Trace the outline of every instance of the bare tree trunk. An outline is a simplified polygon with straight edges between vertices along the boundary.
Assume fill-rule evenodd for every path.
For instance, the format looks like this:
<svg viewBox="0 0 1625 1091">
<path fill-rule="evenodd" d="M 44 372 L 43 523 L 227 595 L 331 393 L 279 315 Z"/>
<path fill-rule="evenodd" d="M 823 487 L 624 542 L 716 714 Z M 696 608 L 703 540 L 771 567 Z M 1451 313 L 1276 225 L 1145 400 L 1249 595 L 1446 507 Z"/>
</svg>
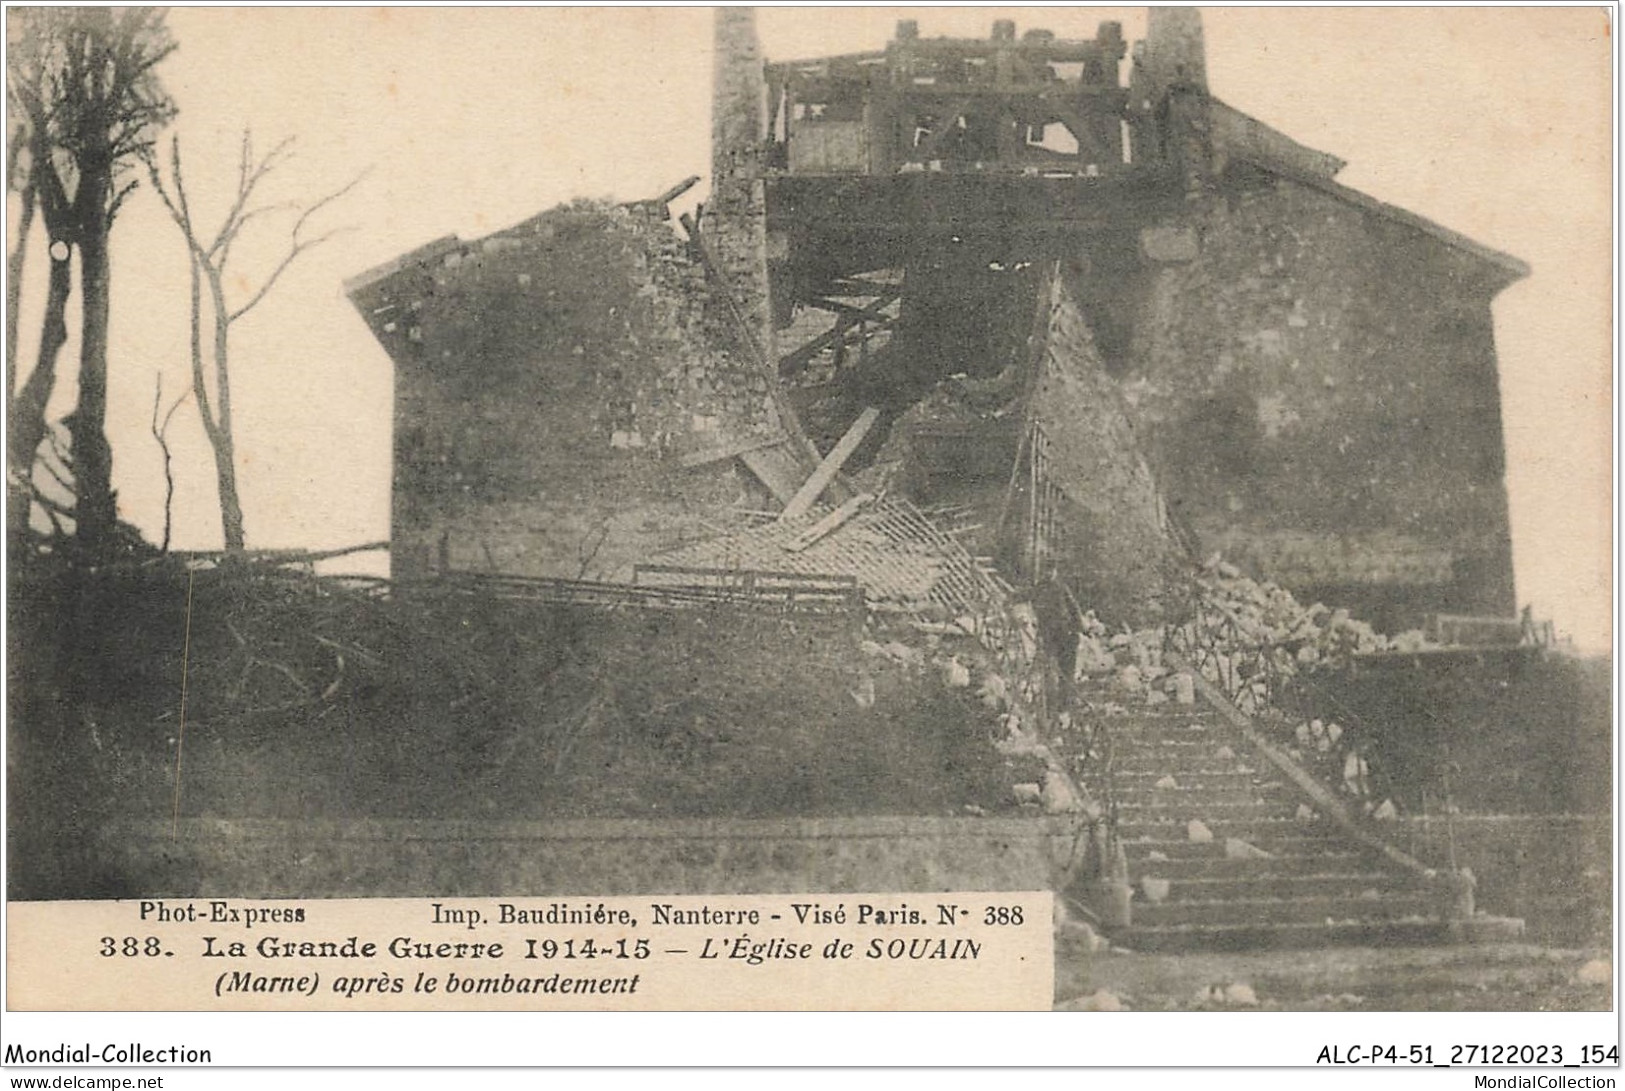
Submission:
<svg viewBox="0 0 1625 1091">
<path fill-rule="evenodd" d="M 232 317 L 225 300 L 222 271 L 212 266 L 206 269 L 215 319 L 213 354 L 216 384 L 215 421 L 209 432 L 215 458 L 224 543 L 228 552 L 241 551 L 245 544 L 244 524 L 235 470 L 234 438 L 229 375 L 229 329 Z"/>
<path fill-rule="evenodd" d="M 68 335 L 66 311 L 72 288 L 72 264 L 70 250 L 59 260 L 52 256 L 41 338 L 35 367 L 12 403 L 8 429 L 9 457 L 12 472 L 17 482 L 26 482 L 31 477 L 36 454 L 46 434 L 46 407 L 55 384 L 58 357 Z M 27 488 L 14 492 L 8 510 L 8 531 L 14 544 L 20 541 L 28 525 L 31 503 Z"/>
<path fill-rule="evenodd" d="M 79 494 L 76 537 L 93 556 L 111 552 L 116 524 L 116 499 L 112 484 L 112 452 L 104 431 L 107 407 L 109 291 L 108 221 L 106 214 L 106 178 L 93 178 L 86 172 L 76 204 L 84 210 L 80 250 L 81 254 L 82 316 L 78 405 L 68 420 Z"/>
<path fill-rule="evenodd" d="M 8 255 L 6 313 L 6 395 L 8 403 L 17 395 L 18 343 L 22 277 L 25 265 L 26 253 L 35 213 L 37 189 L 30 181 L 21 191 L 18 221 L 18 236 L 15 246 Z"/>
<path fill-rule="evenodd" d="M 234 445 L 230 432 L 221 432 L 221 442 L 215 448 L 216 457 L 217 485 L 221 508 L 223 536 L 226 550 L 230 552 L 242 551 L 245 546 L 245 536 L 243 515 L 237 488 L 234 460 Z"/>
<path fill-rule="evenodd" d="M 166 184 L 155 156 L 146 159 L 151 184 L 185 239 L 190 257 L 191 330 L 190 347 L 193 395 L 214 457 L 225 549 L 229 555 L 245 549 L 244 521 L 236 474 L 229 359 L 230 327 L 264 300 L 287 269 L 306 251 L 334 236 L 333 230 L 313 239 L 302 235 L 306 224 L 317 212 L 345 195 L 359 183 L 360 177 L 302 209 L 293 225 L 286 254 L 242 304 L 233 308 L 227 301 L 224 282 L 230 249 L 247 222 L 274 206 L 250 207 L 251 198 L 260 181 L 286 158 L 292 141 L 284 141 L 264 157 L 256 160 L 249 135 L 244 132 L 236 197 L 212 244 L 204 245 L 193 222 L 183 180 L 179 139 L 171 140 L 170 181 Z M 212 407 L 203 349 L 201 286 L 206 277 L 213 319 L 212 361 L 214 368 Z M 242 276 L 234 276 L 234 283 L 247 285 Z"/>
</svg>

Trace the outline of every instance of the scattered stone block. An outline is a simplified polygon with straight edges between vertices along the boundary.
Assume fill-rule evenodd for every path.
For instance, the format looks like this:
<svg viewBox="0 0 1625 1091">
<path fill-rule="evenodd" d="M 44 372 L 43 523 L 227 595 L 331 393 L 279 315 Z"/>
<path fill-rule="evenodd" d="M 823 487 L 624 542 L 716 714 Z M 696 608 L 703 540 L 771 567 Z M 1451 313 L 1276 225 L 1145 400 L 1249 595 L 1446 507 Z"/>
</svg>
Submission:
<svg viewBox="0 0 1625 1091">
<path fill-rule="evenodd" d="M 1228 1006 L 1247 1007 L 1258 1007 L 1258 999 L 1254 989 L 1246 983 L 1232 983 L 1224 989 L 1223 1000 Z"/>
<path fill-rule="evenodd" d="M 1608 986 L 1612 981 L 1612 972 L 1611 959 L 1592 959 L 1580 967 L 1576 973 L 1575 980 L 1582 984 Z"/>
<path fill-rule="evenodd" d="M 1227 838 L 1225 844 L 1225 856 L 1229 859 L 1272 859 L 1272 854 L 1238 838 Z"/>
<path fill-rule="evenodd" d="M 1103 988 L 1088 996 L 1081 997 L 1071 1002 L 1068 1006 L 1078 1011 L 1112 1012 L 1130 1010 L 1118 996 Z"/>
<path fill-rule="evenodd" d="M 1054 814 L 1065 813 L 1075 813 L 1082 810 L 1082 804 L 1065 775 L 1054 770 L 1049 770 L 1045 776 L 1042 791 L 1042 802 L 1046 813 Z"/>
<path fill-rule="evenodd" d="M 1188 672 L 1181 672 L 1172 678 L 1170 685 L 1176 702 L 1181 705 L 1193 705 L 1195 701 L 1195 693 L 1194 680 Z"/>
</svg>

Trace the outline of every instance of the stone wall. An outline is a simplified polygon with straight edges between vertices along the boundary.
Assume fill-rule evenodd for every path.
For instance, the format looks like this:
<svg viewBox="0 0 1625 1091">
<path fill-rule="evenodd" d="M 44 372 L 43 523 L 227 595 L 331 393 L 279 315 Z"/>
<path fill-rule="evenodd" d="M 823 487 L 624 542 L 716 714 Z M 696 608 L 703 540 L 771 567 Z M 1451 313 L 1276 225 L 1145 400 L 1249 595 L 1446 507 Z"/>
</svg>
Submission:
<svg viewBox="0 0 1625 1091">
<path fill-rule="evenodd" d="M 1358 731 L 1383 795 L 1390 795 L 1402 809 L 1417 812 L 1444 799 L 1444 773 L 1448 772 L 1451 799 L 1468 813 L 1533 815 L 1575 813 L 1603 815 L 1612 812 L 1613 729 L 1609 664 L 1524 647 L 1357 657 L 1349 668 L 1317 677 L 1307 705 L 1328 721 L 1348 722 L 1347 711 L 1359 717 Z"/>
<path fill-rule="evenodd" d="M 679 455 L 776 432 L 781 425 L 755 359 L 708 333 L 706 275 L 658 209 L 582 202 L 548 212 L 483 241 L 450 248 L 352 291 L 354 301 L 395 363 L 393 573 L 397 578 L 421 575 L 440 566 L 566 577 L 623 575 L 632 562 L 705 533 L 704 513 L 739 498 L 741 483 L 725 462 L 693 472 L 680 469 Z"/>
<path fill-rule="evenodd" d="M 1395 843 L 1423 859 L 1442 864 L 1449 860 L 1452 838 L 1456 863 L 1471 870 L 1478 881 L 1476 907 L 1497 915 L 1523 918 L 1529 942 L 1558 946 L 1608 946 L 1612 937 L 1612 873 L 1614 856 L 1610 815 L 1552 815 L 1548 816 L 1457 816 L 1450 828 L 1442 819 L 1408 819 L 1396 830 Z"/>
<path fill-rule="evenodd" d="M 109 870 L 130 877 L 130 889 L 146 896 L 308 897 L 515 896 L 1002 890 L 1050 890 L 1061 880 L 1081 833 L 1075 820 L 1049 818 L 878 817 L 813 819 L 584 820 L 539 822 L 183 820 L 176 838 L 167 822 L 128 822 L 104 827 L 97 851 Z"/>
<path fill-rule="evenodd" d="M 1054 552 L 1042 565 L 1056 564 L 1078 598 L 1110 625 L 1144 626 L 1162 620 L 1164 585 L 1177 564 L 1178 555 L 1167 528 L 1162 499 L 1115 386 L 1103 367 L 1093 336 L 1063 280 L 1057 279 L 1049 290 L 1049 309 L 1031 415 L 1041 431 L 1036 454 L 1045 476 L 1052 478 L 1064 499 L 1052 531 Z M 1047 579 L 1047 571 L 1031 573 L 1034 579 Z"/>
<path fill-rule="evenodd" d="M 1320 189 L 1285 179 L 1254 180 L 1205 200 L 1191 214 L 1199 244 L 1189 260 L 1156 264 L 1138 291 L 1130 343 L 1118 370 L 1172 509 L 1203 545 L 1309 599 L 1322 598 L 1357 608 L 1382 628 L 1406 628 L 1430 611 L 1510 614 L 1514 611 L 1499 399 L 1490 300 L 1501 285 L 1483 261 L 1413 226 Z"/>
</svg>

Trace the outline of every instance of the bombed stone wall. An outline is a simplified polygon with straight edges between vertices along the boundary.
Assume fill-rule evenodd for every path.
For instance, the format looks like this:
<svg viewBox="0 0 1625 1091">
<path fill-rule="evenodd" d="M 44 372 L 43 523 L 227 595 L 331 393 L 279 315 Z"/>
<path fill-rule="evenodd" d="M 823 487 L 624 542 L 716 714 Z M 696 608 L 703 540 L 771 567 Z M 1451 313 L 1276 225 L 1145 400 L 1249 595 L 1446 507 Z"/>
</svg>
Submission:
<svg viewBox="0 0 1625 1091">
<path fill-rule="evenodd" d="M 577 201 L 474 244 L 440 243 L 349 286 L 352 298 L 396 364 L 392 574 L 401 579 L 445 567 L 567 577 L 618 575 L 633 561 L 704 534 L 705 512 L 738 498 L 741 485 L 725 462 L 693 472 L 679 469 L 679 455 L 776 432 L 779 424 L 760 369 L 748 354 L 708 333 L 706 273 L 656 208 Z"/>
<path fill-rule="evenodd" d="M 1040 570 L 1053 564 L 1082 601 L 1110 623 L 1141 626 L 1163 619 L 1165 585 L 1182 560 L 1169 532 L 1162 498 L 1117 390 L 1106 372 L 1092 334 L 1062 278 L 1047 287 L 1049 305 L 1038 375 L 1032 398 L 1032 417 L 1036 429 L 1027 456 L 1038 461 L 1040 476 L 1053 479 L 1059 509 L 1038 532 L 1053 537 L 1053 557 L 1039 559 Z M 1038 580 L 1049 575 L 1043 570 L 1031 574 Z"/>
<path fill-rule="evenodd" d="M 1514 611 L 1499 399 L 1489 300 L 1516 275 L 1377 206 L 1281 178 L 1220 195 L 1195 214 L 1194 246 L 1154 270 L 1140 296 L 1122 389 L 1144 433 L 1171 509 L 1202 544 L 1306 597 L 1346 603 L 1386 629 L 1410 628 L 1428 611 L 1510 614 Z"/>
</svg>

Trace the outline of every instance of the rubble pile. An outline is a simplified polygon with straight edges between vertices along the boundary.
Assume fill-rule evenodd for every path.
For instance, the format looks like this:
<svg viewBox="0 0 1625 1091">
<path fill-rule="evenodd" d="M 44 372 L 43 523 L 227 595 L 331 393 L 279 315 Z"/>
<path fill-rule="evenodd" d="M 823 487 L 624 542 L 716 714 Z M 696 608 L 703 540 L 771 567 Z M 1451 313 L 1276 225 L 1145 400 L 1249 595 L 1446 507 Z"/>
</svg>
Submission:
<svg viewBox="0 0 1625 1091">
<path fill-rule="evenodd" d="M 1354 656 L 1389 651 L 1414 651 L 1431 645 L 1419 630 L 1388 637 L 1345 611 L 1317 603 L 1306 607 L 1282 586 L 1248 577 L 1236 567 L 1214 556 L 1195 575 L 1188 620 L 1180 624 L 1110 632 L 1091 611 L 1081 622 L 1074 678 L 1111 677 L 1124 701 L 1154 706 L 1167 703 L 1190 704 L 1194 699 L 1192 679 L 1164 661 L 1166 652 L 1174 652 L 1273 733 L 1288 754 L 1360 804 L 1374 818 L 1394 818 L 1397 808 L 1374 788 L 1367 743 L 1349 717 L 1319 699 L 1314 682 L 1315 673 L 1345 668 Z M 1084 710 L 1095 715 L 1122 714 L 1123 706 L 1111 702 Z"/>
<path fill-rule="evenodd" d="M 1052 814 L 1089 812 L 1087 799 L 1070 777 L 1064 751 L 1065 739 L 1045 730 L 1043 685 L 1038 663 L 1037 626 L 1029 607 L 1000 605 L 979 615 L 964 614 L 947 624 L 917 620 L 892 627 L 885 642 L 866 638 L 859 647 L 866 655 L 880 662 L 897 664 L 936 677 L 938 684 L 975 702 L 974 718 L 980 720 L 1011 781 L 1010 802 L 1022 808 Z M 966 814 L 987 813 L 980 805 L 966 805 Z"/>
<path fill-rule="evenodd" d="M 916 478 L 932 468 L 932 461 L 944 456 L 938 436 L 968 436 L 978 434 L 1001 436 L 1013 455 L 1021 417 L 1019 374 L 1012 367 L 990 379 L 974 379 L 961 373 L 940 381 L 894 420 L 871 465 L 859 479 L 866 489 L 892 488 L 907 492 L 918 484 Z M 1002 488 L 1003 480 L 998 480 L 994 488 Z"/>
</svg>

